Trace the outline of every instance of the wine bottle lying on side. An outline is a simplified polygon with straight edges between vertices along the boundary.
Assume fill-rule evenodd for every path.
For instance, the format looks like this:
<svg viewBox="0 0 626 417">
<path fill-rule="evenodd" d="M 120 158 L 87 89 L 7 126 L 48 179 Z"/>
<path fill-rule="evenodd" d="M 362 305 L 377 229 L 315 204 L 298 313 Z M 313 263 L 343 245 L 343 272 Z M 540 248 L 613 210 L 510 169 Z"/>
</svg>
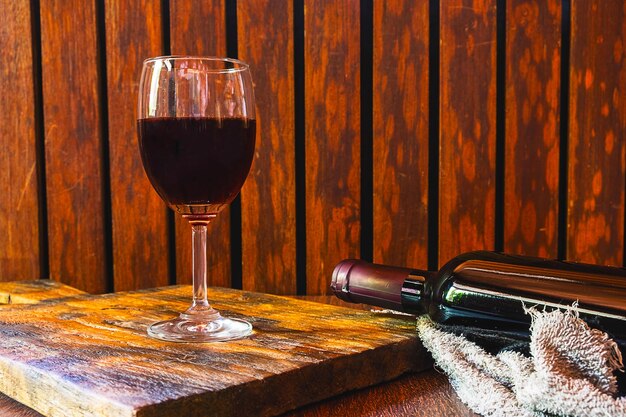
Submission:
<svg viewBox="0 0 626 417">
<path fill-rule="evenodd" d="M 525 309 L 532 307 L 543 309 L 571 309 L 575 305 L 574 309 L 590 326 L 604 331 L 622 343 L 626 340 L 626 269 L 567 262 L 483 251 L 464 253 L 454 258 L 436 272 L 374 264 L 359 260 L 350 259 L 342 261 L 335 267 L 332 277 L 331 288 L 337 297 L 348 302 L 368 304 L 412 314 L 428 314 L 432 320 L 447 325 L 466 326 L 522 335 L 528 334 L 531 318 Z"/>
</svg>

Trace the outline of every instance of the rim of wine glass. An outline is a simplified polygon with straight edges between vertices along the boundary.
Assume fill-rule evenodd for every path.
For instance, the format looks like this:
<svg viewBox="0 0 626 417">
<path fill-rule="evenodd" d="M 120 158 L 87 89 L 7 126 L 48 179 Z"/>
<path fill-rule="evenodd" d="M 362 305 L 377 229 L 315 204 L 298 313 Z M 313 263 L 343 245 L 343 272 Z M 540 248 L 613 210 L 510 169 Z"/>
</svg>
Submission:
<svg viewBox="0 0 626 417">
<path fill-rule="evenodd" d="M 245 71 L 249 69 L 249 65 L 243 61 L 233 58 L 210 56 L 175 55 L 164 55 L 162 56 L 152 57 L 148 58 L 143 61 L 144 65 L 154 62 L 161 61 L 187 60 L 206 61 L 214 61 L 227 62 L 238 65 L 233 68 L 209 69 L 205 71 L 217 73 L 233 73 Z"/>
</svg>

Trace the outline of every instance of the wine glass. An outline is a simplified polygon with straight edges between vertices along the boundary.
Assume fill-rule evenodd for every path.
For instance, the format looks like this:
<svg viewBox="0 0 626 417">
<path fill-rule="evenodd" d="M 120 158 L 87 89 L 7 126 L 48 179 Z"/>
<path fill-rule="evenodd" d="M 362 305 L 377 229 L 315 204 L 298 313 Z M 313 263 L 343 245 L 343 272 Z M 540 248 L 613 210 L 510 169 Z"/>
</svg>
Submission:
<svg viewBox="0 0 626 417">
<path fill-rule="evenodd" d="M 166 341 L 195 342 L 224 341 L 245 337 L 252 332 L 252 325 L 244 320 L 223 317 L 207 301 L 207 282 L 206 238 L 207 226 L 238 194 L 249 172 L 254 152 L 256 125 L 253 87 L 248 64 L 238 60 L 225 58 L 181 56 L 163 56 L 145 60 L 140 81 L 138 103 L 138 131 L 140 151 L 146 174 L 159 195 L 170 207 L 190 222 L 192 231 L 193 301 L 190 307 L 176 318 L 152 324 L 148 329 L 149 336 Z"/>
</svg>

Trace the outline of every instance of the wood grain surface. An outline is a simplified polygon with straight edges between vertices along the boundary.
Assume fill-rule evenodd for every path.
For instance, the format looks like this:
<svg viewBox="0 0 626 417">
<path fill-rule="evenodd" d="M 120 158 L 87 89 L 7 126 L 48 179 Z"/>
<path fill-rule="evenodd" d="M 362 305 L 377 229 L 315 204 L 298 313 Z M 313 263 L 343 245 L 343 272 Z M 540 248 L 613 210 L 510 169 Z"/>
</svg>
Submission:
<svg viewBox="0 0 626 417">
<path fill-rule="evenodd" d="M 360 241 L 360 34 L 359 28 L 360 4 L 355 0 L 340 2 L 325 0 L 311 0 L 305 2 L 305 96 L 306 174 L 306 265 L 307 294 L 323 294 L 329 292 L 329 281 L 334 265 L 344 258 L 359 257 Z"/>
<path fill-rule="evenodd" d="M 46 0 L 40 3 L 41 8 L 42 67 L 46 165 L 48 226 L 50 265 L 50 277 L 81 289 L 94 293 L 105 292 L 107 288 L 107 275 L 105 253 L 105 236 L 103 193 L 102 140 L 100 127 L 101 119 L 98 104 L 99 90 L 99 76 L 95 2 Z"/>
<path fill-rule="evenodd" d="M 171 53 L 177 55 L 226 56 L 226 32 L 225 1 L 221 0 L 207 2 L 199 0 L 170 0 L 170 41 Z M 230 216 L 230 208 L 225 208 L 209 225 L 207 233 L 207 241 L 208 281 L 209 285 L 230 287 L 231 281 Z M 180 284 L 187 284 L 192 282 L 192 273 L 191 228 L 188 222 L 177 214 L 175 220 L 176 236 L 175 240 L 176 250 L 176 282 Z"/>
<path fill-rule="evenodd" d="M 420 373 L 403 376 L 389 383 L 377 385 L 373 387 L 342 395 L 320 403 L 302 408 L 291 413 L 287 413 L 284 417 L 341 417 L 349 416 L 372 417 L 479 417 L 463 404 L 448 381 L 445 375 L 436 370 L 431 369 Z"/>
<path fill-rule="evenodd" d="M 588 1 L 572 1 L 571 65 L 570 76 L 570 115 L 568 181 L 568 214 L 567 257 L 572 260 L 613 265 L 623 265 L 625 166 L 625 156 L 624 133 L 626 129 L 626 114 L 623 97 L 626 92 L 626 58 L 624 54 L 624 42 L 626 38 L 626 11 L 624 2 Z"/>
<path fill-rule="evenodd" d="M 290 417 L 337 416 L 353 415 L 378 417 L 383 416 L 406 417 L 420 416 L 441 417 L 453 415 L 458 416 L 476 416 L 461 403 L 444 375 L 432 369 L 415 374 L 405 375 L 392 381 L 341 395 L 283 414 Z M 62 284 L 46 280 L 24 281 L 0 284 L 0 300 L 5 293 L 18 294 L 24 298 L 13 298 L 16 302 L 29 302 L 56 298 L 72 294 L 65 291 L 78 291 Z M 40 417 L 41 414 L 0 393 L 0 414 L 4 417 Z M 345 303 L 333 296 L 303 296 L 297 298 L 329 304 L 348 306 L 353 308 L 370 309 L 366 306 Z"/>
<path fill-rule="evenodd" d="M 0 182 L 4 191 L 0 195 L 0 281 L 14 280 L 26 277 L 35 278 L 40 276 L 39 225 L 38 213 L 37 172 L 42 167 L 37 167 L 36 150 L 33 66 L 30 2 L 25 0 L 0 0 L 0 7 L 3 11 L 3 18 L 0 30 L 0 42 L 3 52 L 0 58 L 0 90 L 4 96 L 0 109 L 0 137 L 2 141 L 0 156 Z"/>
<path fill-rule="evenodd" d="M 443 263 L 460 253 L 472 250 L 494 249 L 495 227 L 495 177 L 496 97 L 496 0 L 449 0 L 441 3 L 440 96 L 440 151 L 439 262 Z"/>
<path fill-rule="evenodd" d="M 0 309 L 0 370 L 4 376 L 0 381 L 1 391 L 47 416 L 168 416 L 175 412 L 185 416 L 224 415 L 272 415 L 349 390 L 360 388 L 429 366 L 429 359 L 417 341 L 414 318 L 379 314 L 286 298 L 226 289 L 211 289 L 210 296 L 216 308 L 230 316 L 245 317 L 253 323 L 255 334 L 244 340 L 212 344 L 182 344 L 157 341 L 146 336 L 146 328 L 151 322 L 169 317 L 188 306 L 191 287 L 183 286 L 97 296 L 78 296 L 60 301 Z"/>
<path fill-rule="evenodd" d="M 0 393 L 0 414 L 4 417 L 42 417 L 41 414 L 6 396 Z"/>
<path fill-rule="evenodd" d="M 446 377 L 436 370 L 429 370 L 414 374 L 405 375 L 395 380 L 345 394 L 282 414 L 282 417 L 343 417 L 347 416 L 376 417 L 479 417 L 460 401 Z M 19 403 L 0 393 L 0 414 L 4 417 L 40 417 L 41 414 Z"/>
<path fill-rule="evenodd" d="M 399 0 L 392 2 L 374 2 L 374 32 L 373 109 L 374 137 L 373 141 L 374 225 L 374 262 L 426 268 L 428 251 L 428 153 L 429 105 L 428 100 L 429 72 L 429 1 Z"/>
<path fill-rule="evenodd" d="M 507 3 L 506 48 L 506 93 L 504 218 L 504 250 L 511 253 L 553 258 L 557 258 L 557 242 L 559 173 L 560 85 L 561 57 L 561 1 L 516 0 Z"/>
<path fill-rule="evenodd" d="M 105 2 L 107 83 L 111 195 L 114 291 L 166 285 L 169 280 L 168 237 L 166 207 L 153 189 L 144 173 L 140 157 L 136 130 L 138 85 L 142 67 L 142 61 L 146 58 L 163 54 L 160 2 L 144 0 L 129 2 L 117 0 Z"/>
<path fill-rule="evenodd" d="M 0 284 L 0 308 L 11 308 L 18 304 L 34 304 L 44 301 L 52 301 L 67 297 L 85 294 L 84 292 L 64 284 L 46 279 L 39 280 L 4 282 Z M 0 393 L 0 416 L 7 417 L 41 417 L 41 414 L 26 406 Z"/>
<path fill-rule="evenodd" d="M 239 57 L 250 64 L 254 82 L 257 107 L 257 135 L 256 150 L 251 171 L 241 193 L 242 231 L 243 289 L 282 294 L 294 294 L 296 290 L 296 245 L 294 105 L 293 6 L 291 1 L 248 0 L 237 2 L 238 12 L 238 45 Z"/>
<path fill-rule="evenodd" d="M 35 304 L 45 300 L 51 300 L 85 294 L 82 290 L 54 281 L 46 279 L 40 280 L 20 281 L 4 282 L 0 283 L 0 305 L 19 304 Z"/>
</svg>

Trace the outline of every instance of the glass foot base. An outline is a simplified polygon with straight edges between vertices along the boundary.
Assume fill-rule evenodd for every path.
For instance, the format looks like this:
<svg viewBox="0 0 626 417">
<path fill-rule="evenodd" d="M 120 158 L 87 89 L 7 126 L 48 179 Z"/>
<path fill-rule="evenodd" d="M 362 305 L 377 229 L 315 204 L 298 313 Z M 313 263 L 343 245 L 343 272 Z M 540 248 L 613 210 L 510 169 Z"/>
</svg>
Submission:
<svg viewBox="0 0 626 417">
<path fill-rule="evenodd" d="M 178 317 L 174 319 L 158 322 L 151 325 L 147 331 L 150 337 L 166 341 L 181 342 L 218 342 L 244 338 L 252 333 L 252 325 L 244 320 L 227 318 L 223 317 L 215 310 L 211 310 L 201 314 L 193 314 L 183 313 Z"/>
</svg>

